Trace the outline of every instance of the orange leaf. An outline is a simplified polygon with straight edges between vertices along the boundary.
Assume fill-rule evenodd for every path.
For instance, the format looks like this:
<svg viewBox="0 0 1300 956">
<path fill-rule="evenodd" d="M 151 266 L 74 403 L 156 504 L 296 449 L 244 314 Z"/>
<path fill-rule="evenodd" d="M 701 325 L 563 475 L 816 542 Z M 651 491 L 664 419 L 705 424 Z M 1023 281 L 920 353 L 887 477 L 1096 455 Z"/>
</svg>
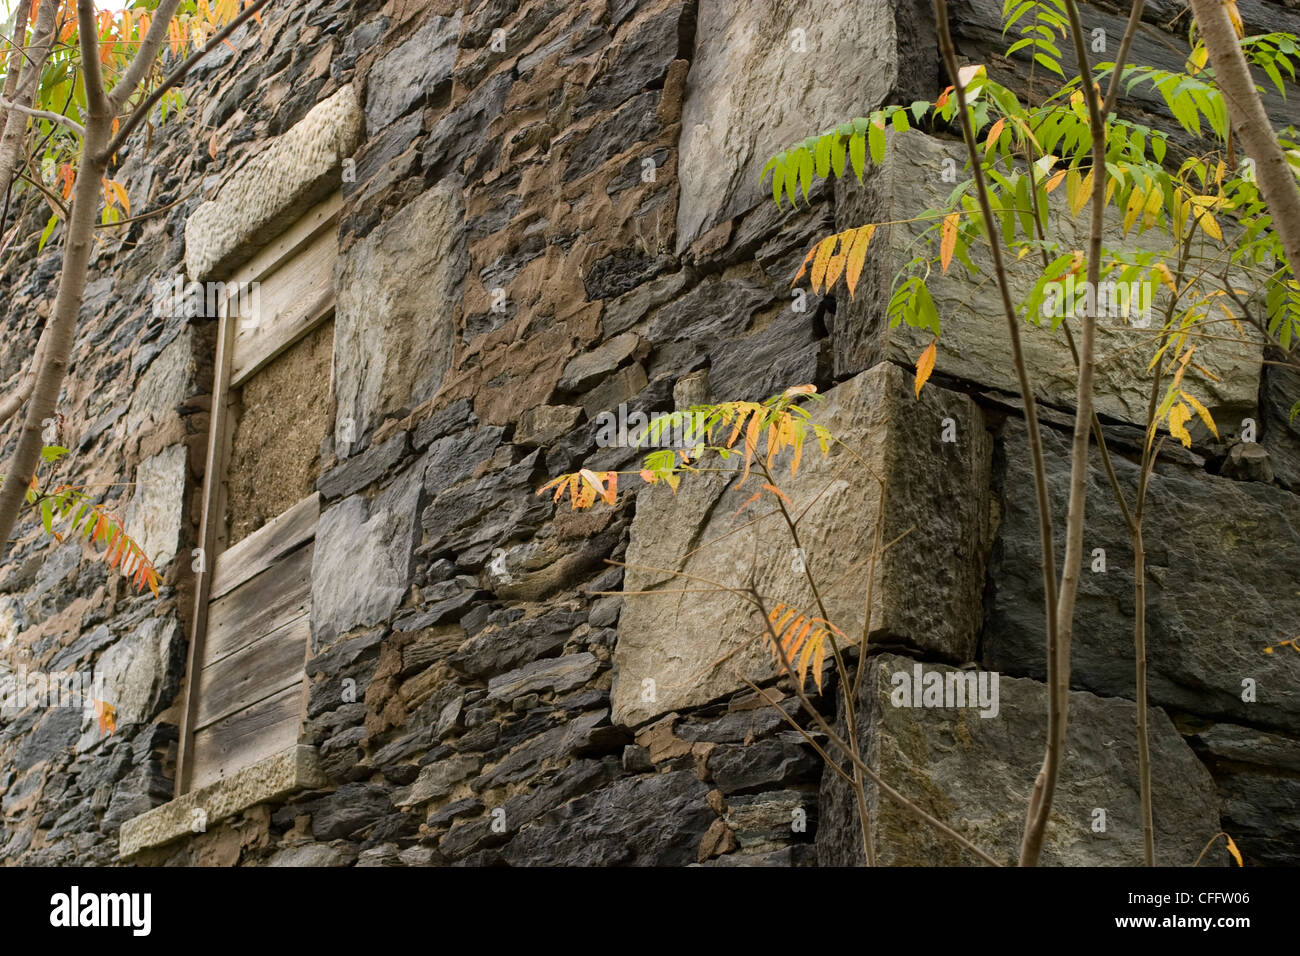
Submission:
<svg viewBox="0 0 1300 956">
<path fill-rule="evenodd" d="M 959 214 L 954 212 L 944 218 L 941 229 L 941 243 L 940 254 L 942 270 L 945 274 L 954 255 L 957 238 L 959 219 Z"/>
<path fill-rule="evenodd" d="M 1004 119 L 1000 118 L 990 127 L 985 144 L 985 155 L 987 159 L 997 144 L 998 139 L 1003 129 L 1005 123 Z"/>
<path fill-rule="evenodd" d="M 918 359 L 916 364 L 915 383 L 915 392 L 918 399 L 922 388 L 932 373 L 937 356 L 937 339 L 933 339 L 929 345 Z"/>
<path fill-rule="evenodd" d="M 752 496 L 745 501 L 732 515 L 733 518 L 739 516 L 749 505 L 758 500 L 761 496 L 761 492 L 755 492 Z M 1271 649 L 1269 651 L 1271 654 Z"/>
<path fill-rule="evenodd" d="M 845 282 L 852 298 L 864 265 L 868 246 L 876 228 L 875 224 L 869 224 L 858 229 L 848 255 Z"/>
<path fill-rule="evenodd" d="M 1235 843 L 1229 835 L 1225 834 L 1227 842 L 1227 848 L 1239 867 L 1244 866 L 1243 859 L 1241 854 Z"/>
<path fill-rule="evenodd" d="M 793 507 L 793 502 L 778 488 L 765 482 L 761 487 L 773 493 L 779 497 L 792 507 Z"/>
<path fill-rule="evenodd" d="M 808 252 L 796 275 L 791 283 L 791 287 L 797 284 L 800 279 L 804 276 L 807 270 L 808 264 L 816 255 L 820 244 L 815 244 Z"/>
<path fill-rule="evenodd" d="M 818 245 L 811 275 L 812 289 L 814 293 L 820 293 L 823 280 L 825 276 L 832 252 L 838 240 L 838 234 L 822 240 Z"/>
<path fill-rule="evenodd" d="M 658 479 L 654 472 L 647 469 L 642 469 L 639 474 L 642 480 L 650 484 L 656 483 Z"/>
</svg>

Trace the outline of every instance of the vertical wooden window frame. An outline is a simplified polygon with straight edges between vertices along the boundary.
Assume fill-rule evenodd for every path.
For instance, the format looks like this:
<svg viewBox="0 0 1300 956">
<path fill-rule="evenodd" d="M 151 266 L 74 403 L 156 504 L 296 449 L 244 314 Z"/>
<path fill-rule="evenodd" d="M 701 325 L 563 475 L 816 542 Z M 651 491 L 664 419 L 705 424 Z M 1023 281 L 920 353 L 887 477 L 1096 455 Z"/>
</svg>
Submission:
<svg viewBox="0 0 1300 956">
<path fill-rule="evenodd" d="M 195 592 L 175 780 L 175 797 L 180 797 L 191 789 L 195 763 L 193 743 L 199 704 L 199 673 L 203 664 L 209 610 L 218 571 L 218 558 L 227 548 L 226 504 L 227 500 L 227 469 L 233 432 L 232 393 L 260 369 L 329 317 L 335 304 L 332 284 L 329 292 L 303 312 L 297 322 L 247 360 L 236 361 L 236 341 L 242 316 L 232 313 L 229 293 L 218 304 L 218 323 L 210 420 L 203 484 L 199 538 L 202 560 L 196 573 Z M 336 227 L 342 194 L 336 193 L 312 209 L 243 266 L 221 280 L 204 276 L 205 281 L 225 281 L 227 294 L 246 283 L 259 282 Z M 297 509 L 291 508 L 280 517 L 289 517 Z"/>
</svg>

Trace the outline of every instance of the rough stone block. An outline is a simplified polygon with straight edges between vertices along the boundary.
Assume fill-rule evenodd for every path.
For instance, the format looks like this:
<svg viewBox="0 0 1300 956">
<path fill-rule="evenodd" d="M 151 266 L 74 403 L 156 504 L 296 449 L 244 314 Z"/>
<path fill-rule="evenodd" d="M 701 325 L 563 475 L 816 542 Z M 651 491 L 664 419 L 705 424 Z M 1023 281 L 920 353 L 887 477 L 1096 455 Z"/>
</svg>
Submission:
<svg viewBox="0 0 1300 956">
<path fill-rule="evenodd" d="M 341 445 L 360 439 L 388 413 L 400 413 L 429 398 L 436 390 L 450 363 L 467 262 L 459 190 L 441 184 L 421 195 L 341 256 L 336 269 L 337 298 L 334 348 L 338 404 L 335 440 Z"/>
<path fill-rule="evenodd" d="M 997 716 L 983 717 L 979 709 L 893 706 L 895 672 L 913 679 L 914 660 L 886 654 L 873 659 L 861 693 L 859 721 L 867 762 L 892 787 L 1007 866 L 1016 863 L 1029 795 L 1043 758 L 1047 705 L 1047 686 L 1034 680 L 999 677 Z M 1141 865 L 1143 858 L 1134 703 L 1075 691 L 1070 694 L 1065 756 L 1040 859 L 1043 865 Z M 1160 708 L 1152 708 L 1149 720 L 1157 865 L 1190 866 L 1219 827 L 1218 797 L 1209 774 Z M 868 801 L 879 865 L 973 865 L 980 860 L 868 784 Z M 851 792 L 838 777 L 824 776 L 817 842 L 821 865 L 843 865 L 861 862 L 861 837 Z M 952 668 L 926 663 L 923 672 L 952 673 Z M 1105 810 L 1105 831 L 1094 829 L 1101 822 L 1097 810 Z"/>
<path fill-rule="evenodd" d="M 893 5 L 844 2 L 817 5 L 809 0 L 704 0 L 699 7 L 694 53 L 683 107 L 679 165 L 680 190 L 677 245 L 679 254 L 713 226 L 760 203 L 766 191 L 759 174 L 770 155 L 877 106 L 892 87 L 899 72 Z M 870 69 L 846 69 L 846 64 L 870 64 Z"/>
<path fill-rule="evenodd" d="M 349 497 L 324 512 L 318 525 L 313 558 L 311 623 L 314 646 L 322 647 L 342 633 L 383 621 L 397 608 L 410 586 L 413 574 L 413 553 L 418 533 L 419 507 L 423 477 L 422 469 L 414 466 L 395 481 L 371 503 L 359 494 Z"/>
<path fill-rule="evenodd" d="M 743 676 L 759 682 L 774 675 L 774 663 L 763 642 L 763 624 L 750 605 L 730 593 L 645 595 L 632 592 L 699 587 L 700 578 L 745 588 L 751 573 L 770 610 L 778 600 L 817 615 L 813 597 L 783 522 L 769 501 L 755 502 L 741 515 L 734 514 L 763 481 L 754 474 L 738 489 L 739 472 L 687 475 L 675 495 L 665 486 L 641 490 L 627 554 L 626 596 L 615 654 L 618 677 L 613 699 L 615 721 L 632 726 L 674 709 L 701 704 L 743 688 Z M 898 640 L 960 662 L 973 656 L 979 626 L 991 444 L 979 412 L 968 398 L 929 385 L 918 402 L 912 392 L 912 377 L 892 364 L 883 364 L 831 390 L 812 416 L 855 450 L 887 486 L 883 542 L 894 542 L 877 561 L 870 630 L 873 639 Z M 789 477 L 787 457 L 777 462 L 775 477 L 798 515 L 804 558 L 817 580 L 832 621 L 856 641 L 862 634 L 867 571 L 880 500 L 880 484 L 841 446 L 823 458 L 812 438 L 797 476 Z M 654 700 L 642 700 L 645 680 L 654 681 Z M 652 567 L 696 576 L 677 579 Z M 741 526 L 767 513 L 757 524 Z"/>
<path fill-rule="evenodd" d="M 356 150 L 361 126 L 361 114 L 354 89 L 349 84 L 315 106 L 302 120 L 248 159 L 229 178 L 216 199 L 203 202 L 185 223 L 186 266 L 191 279 L 207 279 L 250 257 L 315 203 L 338 187 L 337 174 L 343 159 Z"/>
<path fill-rule="evenodd" d="M 158 568 L 162 568 L 174 558 L 178 548 L 185 508 L 188 455 L 185 445 L 175 444 L 141 462 L 136 471 L 136 487 L 126 514 L 126 526 L 131 529 L 141 547 Z"/>
<path fill-rule="evenodd" d="M 1195 468 L 1164 466 L 1150 480 L 1144 524 L 1147 571 L 1146 616 L 1149 700 L 1167 708 L 1295 732 L 1300 730 L 1300 654 L 1263 652 L 1264 647 L 1294 636 L 1300 616 L 1300 594 L 1293 585 L 1300 560 L 1300 499 L 1273 486 L 1213 476 Z M 1077 602 L 1071 660 L 1073 685 L 1106 695 L 1135 697 L 1133 561 L 1129 536 L 1095 449 L 1090 460 L 1084 563 Z M 1015 419 L 1002 430 L 1001 523 L 990 562 L 990 590 L 983 656 L 989 667 L 1040 679 L 1045 675 L 1043 608 L 1037 517 L 1025 427 Z M 1069 436 L 1048 428 L 1044 432 L 1045 462 L 1054 505 L 1057 555 L 1062 554 L 1069 473 Z M 1130 504 L 1134 501 L 1137 467 L 1116 453 L 1111 457 Z M 1104 549 L 1105 572 L 1092 572 L 1096 548 Z M 1254 681 L 1254 702 L 1243 701 L 1246 680 Z"/>
</svg>

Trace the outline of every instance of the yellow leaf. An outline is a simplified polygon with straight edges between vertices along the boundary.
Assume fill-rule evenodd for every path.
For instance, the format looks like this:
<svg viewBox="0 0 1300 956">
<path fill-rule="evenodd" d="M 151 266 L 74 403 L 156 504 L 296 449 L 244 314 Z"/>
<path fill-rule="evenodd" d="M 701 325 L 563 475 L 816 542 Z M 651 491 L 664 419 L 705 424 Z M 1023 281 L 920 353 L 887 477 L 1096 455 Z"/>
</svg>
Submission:
<svg viewBox="0 0 1300 956">
<path fill-rule="evenodd" d="M 922 388 L 932 373 L 937 356 L 937 339 L 933 339 L 917 360 L 915 376 L 915 392 L 918 400 Z"/>
<path fill-rule="evenodd" d="M 1217 241 L 1222 241 L 1222 232 L 1217 222 L 1211 214 L 1207 211 L 1201 211 L 1198 221 L 1201 228 L 1206 234 Z"/>
<path fill-rule="evenodd" d="M 1183 402 L 1178 402 L 1170 409 L 1168 422 L 1170 435 L 1179 439 L 1185 447 L 1191 448 L 1191 437 L 1185 426 L 1191 417 L 1191 413 Z"/>
<path fill-rule="evenodd" d="M 848 288 L 852 299 L 864 265 L 869 243 L 876 228 L 874 224 L 861 227 L 857 230 L 853 244 L 848 255 L 845 282 Z"/>
<path fill-rule="evenodd" d="M 1227 848 L 1239 867 L 1244 866 L 1243 859 L 1241 854 L 1235 843 L 1229 835 L 1225 834 L 1227 842 Z"/>
<path fill-rule="evenodd" d="M 1230 20 L 1238 37 L 1243 38 L 1245 34 L 1244 24 L 1236 4 L 1235 0 L 1223 0 L 1226 9 Z"/>
<path fill-rule="evenodd" d="M 1065 170 L 1060 170 L 1047 180 L 1045 187 L 1045 191 L 1049 194 L 1056 189 L 1065 178 L 1067 174 Z"/>
<path fill-rule="evenodd" d="M 1200 401 L 1190 394 L 1180 389 L 1179 393 L 1192 407 L 1200 418 L 1215 437 L 1216 439 L 1219 437 L 1216 426 L 1209 411 Z"/>
<path fill-rule="evenodd" d="M 959 220 L 959 214 L 954 212 L 944 218 L 941 229 L 941 243 L 940 254 L 942 271 L 946 273 L 954 254 L 956 244 Z"/>
<path fill-rule="evenodd" d="M 851 229 L 834 237 L 839 239 L 838 250 L 828 261 L 825 279 L 825 287 L 828 292 L 843 272 L 855 230 Z"/>
<path fill-rule="evenodd" d="M 1160 273 L 1161 281 L 1173 294 L 1177 294 L 1177 288 L 1174 275 L 1167 265 L 1163 262 L 1159 262 L 1153 267 Z"/>
<path fill-rule="evenodd" d="M 1132 227 L 1144 205 L 1145 196 L 1139 188 L 1134 187 L 1129 198 L 1122 224 L 1122 231 L 1126 236 Z"/>
<path fill-rule="evenodd" d="M 1070 201 L 1071 214 L 1076 217 L 1091 198 L 1094 180 L 1094 172 L 1090 169 L 1078 189 L 1075 195 Z"/>
<path fill-rule="evenodd" d="M 1164 197 L 1163 190 L 1154 185 L 1149 193 L 1144 207 L 1142 220 L 1144 229 L 1150 228 L 1156 224 L 1158 214 L 1163 205 Z"/>
<path fill-rule="evenodd" d="M 838 235 L 833 235 L 821 241 L 816 250 L 816 256 L 812 267 L 811 280 L 813 293 L 820 293 L 823 282 L 832 252 L 838 240 Z"/>
</svg>

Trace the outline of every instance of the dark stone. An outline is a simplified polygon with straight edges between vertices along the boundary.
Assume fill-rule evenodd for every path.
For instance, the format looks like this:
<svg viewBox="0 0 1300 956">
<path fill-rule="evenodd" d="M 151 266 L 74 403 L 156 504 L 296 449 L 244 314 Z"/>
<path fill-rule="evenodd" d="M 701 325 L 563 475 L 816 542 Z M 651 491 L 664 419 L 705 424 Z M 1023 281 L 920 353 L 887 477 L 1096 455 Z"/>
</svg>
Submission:
<svg viewBox="0 0 1300 956">
<path fill-rule="evenodd" d="M 439 438 L 431 443 L 426 453 L 425 480 L 426 491 L 435 494 L 471 478 L 479 465 L 490 458 L 500 443 L 503 435 L 503 429 L 499 427 L 484 427 L 476 430 L 468 436 L 462 433 Z"/>
<path fill-rule="evenodd" d="M 371 447 L 361 454 L 347 459 L 320 477 L 315 486 L 325 499 L 335 499 L 355 493 L 384 478 L 395 465 L 403 459 L 408 447 L 408 432 L 400 432 L 378 447 Z"/>
<path fill-rule="evenodd" d="M 467 399 L 459 399 L 423 421 L 416 428 L 413 441 L 415 449 L 421 451 L 437 439 L 477 424 L 477 418 L 473 412 L 472 403 Z"/>
<path fill-rule="evenodd" d="M 563 174 L 564 184 L 573 183 L 599 168 L 604 162 L 642 142 L 650 141 L 657 135 L 660 129 L 657 113 L 661 92 L 649 91 L 634 97 L 610 117 L 600 122 L 580 136 L 568 151 L 569 160 Z"/>
<path fill-rule="evenodd" d="M 475 88 L 465 102 L 438 121 L 427 138 L 423 159 L 427 179 L 433 183 L 452 172 L 460 172 L 469 175 L 474 171 L 473 167 L 465 168 L 470 157 L 481 159 L 486 154 L 487 134 L 491 122 L 502 113 L 513 79 L 512 73 L 507 71 L 498 74 Z"/>
<path fill-rule="evenodd" d="M 585 619 L 584 613 L 555 608 L 528 619 L 481 631 L 449 659 L 453 667 L 469 676 L 481 679 L 500 674 L 529 662 L 554 655 L 563 647 L 574 631 Z"/>
<path fill-rule="evenodd" d="M 817 782 L 822 770 L 821 758 L 799 738 L 790 739 L 789 735 L 783 734 L 777 737 L 765 739 L 747 746 L 718 745 L 708 757 L 708 768 L 717 787 L 726 795 L 765 789 L 787 789 L 793 784 Z"/>
<path fill-rule="evenodd" d="M 690 19 L 683 16 L 685 4 L 672 6 L 625 34 L 625 40 L 603 59 L 600 71 L 588 87 L 573 113 L 575 119 L 616 107 L 641 90 L 661 87 L 670 65 L 674 59 L 689 57 L 691 44 Z"/>
<path fill-rule="evenodd" d="M 522 828 L 502 853 L 511 865 L 607 866 L 620 865 L 684 866 L 695 862 L 700 840 L 716 817 L 706 800 L 708 788 L 690 772 L 677 772 L 620 780 L 610 786 L 568 802 Z"/>
<path fill-rule="evenodd" d="M 451 17 L 433 16 L 408 39 L 373 64 L 368 75 L 365 110 L 367 131 L 372 135 L 411 109 L 419 102 L 426 101 L 442 85 L 450 82 L 452 69 L 456 59 L 461 17 L 459 13 Z"/>
<path fill-rule="evenodd" d="M 714 394 L 733 400 L 763 400 L 794 385 L 824 383 L 829 379 L 830 367 L 829 344 L 809 313 L 796 313 L 787 307 L 759 333 L 720 342 L 711 352 L 710 386 Z"/>
<path fill-rule="evenodd" d="M 441 827 L 450 824 L 456 817 L 481 813 L 485 807 L 479 799 L 471 797 L 452 802 L 430 815 L 426 822 L 429 827 Z"/>
<path fill-rule="evenodd" d="M 312 814 L 312 830 L 314 838 L 321 841 L 345 838 L 372 824 L 378 819 L 392 812 L 393 807 L 385 789 L 377 785 L 360 783 L 344 783 L 333 793 L 303 807 L 303 811 Z"/>
</svg>

